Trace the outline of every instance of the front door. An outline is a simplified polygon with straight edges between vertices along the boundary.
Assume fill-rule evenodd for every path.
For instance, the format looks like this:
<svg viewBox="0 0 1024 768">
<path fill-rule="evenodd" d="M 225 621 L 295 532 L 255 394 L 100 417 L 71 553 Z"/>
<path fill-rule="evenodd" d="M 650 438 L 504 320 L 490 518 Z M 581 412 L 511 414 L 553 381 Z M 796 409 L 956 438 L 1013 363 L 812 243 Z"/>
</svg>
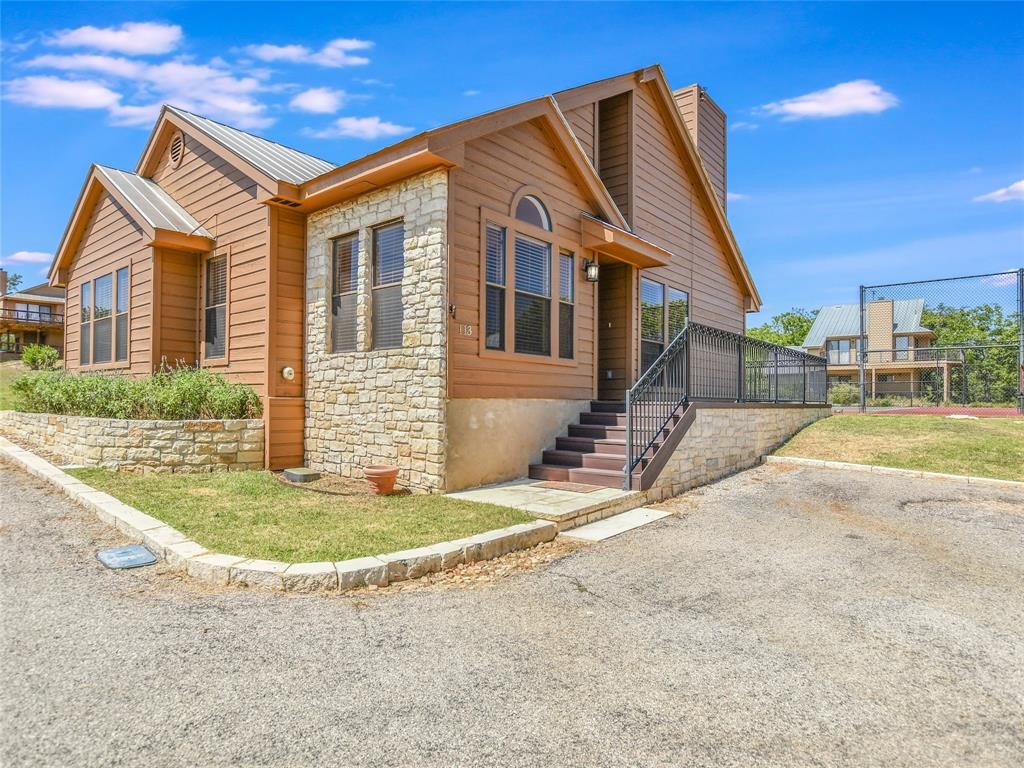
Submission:
<svg viewBox="0 0 1024 768">
<path fill-rule="evenodd" d="M 620 401 L 624 399 L 626 390 L 632 383 L 631 346 L 632 330 L 631 323 L 630 302 L 634 269 L 629 265 L 615 261 L 601 263 L 598 287 L 598 373 L 597 391 L 599 399 Z"/>
</svg>

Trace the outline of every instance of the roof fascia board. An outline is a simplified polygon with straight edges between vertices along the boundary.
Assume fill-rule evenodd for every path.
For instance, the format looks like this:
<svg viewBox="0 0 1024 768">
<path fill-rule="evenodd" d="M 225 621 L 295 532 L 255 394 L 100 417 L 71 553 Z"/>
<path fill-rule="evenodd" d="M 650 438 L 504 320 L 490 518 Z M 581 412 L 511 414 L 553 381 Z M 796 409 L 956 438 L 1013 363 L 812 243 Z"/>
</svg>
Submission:
<svg viewBox="0 0 1024 768">
<path fill-rule="evenodd" d="M 189 252 L 205 252 L 211 250 L 215 244 L 215 240 L 204 236 L 193 234 L 186 234 L 172 230 L 156 228 L 149 246 Z"/>
<path fill-rule="evenodd" d="M 638 70 L 618 75 L 610 78 L 556 93 L 554 97 L 561 110 L 570 110 L 623 93 L 632 89 L 646 70 Z"/>
<path fill-rule="evenodd" d="M 679 111 L 661 68 L 656 66 L 657 76 L 650 78 L 647 82 L 657 96 L 664 116 L 674 128 L 675 137 L 684 154 L 696 171 L 700 188 L 711 212 L 713 222 L 726 245 L 726 249 L 732 257 L 737 275 L 746 287 L 753 302 L 753 311 L 757 311 L 761 305 L 761 299 L 749 271 L 710 179 Z"/>
<path fill-rule="evenodd" d="M 642 269 L 647 268 L 665 266 L 670 263 L 672 256 L 670 252 L 635 234 L 584 214 L 580 216 L 582 240 L 583 247 L 608 255 Z"/>
<path fill-rule="evenodd" d="M 94 200 L 88 199 L 95 197 L 99 185 L 95 184 L 95 166 L 91 166 L 77 198 L 73 210 L 72 215 L 59 243 L 47 274 L 48 284 L 52 287 L 64 287 L 58 282 L 61 265 L 67 251 L 77 245 L 78 234 L 85 209 L 91 209 Z"/>
</svg>

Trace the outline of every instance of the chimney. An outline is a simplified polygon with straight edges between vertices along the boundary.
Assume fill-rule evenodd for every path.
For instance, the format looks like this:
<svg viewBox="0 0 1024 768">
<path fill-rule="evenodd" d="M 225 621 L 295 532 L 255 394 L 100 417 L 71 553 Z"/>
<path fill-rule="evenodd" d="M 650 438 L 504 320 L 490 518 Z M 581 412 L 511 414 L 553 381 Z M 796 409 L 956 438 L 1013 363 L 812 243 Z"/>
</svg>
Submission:
<svg viewBox="0 0 1024 768">
<path fill-rule="evenodd" d="M 673 94 L 678 108 L 688 129 L 717 194 L 725 208 L 727 203 L 726 142 L 726 131 L 727 125 L 726 114 L 710 97 L 705 89 L 697 83 L 677 90 Z"/>
<path fill-rule="evenodd" d="M 5 269 L 0 269 L 0 296 L 3 296 L 7 294 L 8 286 L 8 274 Z"/>
</svg>

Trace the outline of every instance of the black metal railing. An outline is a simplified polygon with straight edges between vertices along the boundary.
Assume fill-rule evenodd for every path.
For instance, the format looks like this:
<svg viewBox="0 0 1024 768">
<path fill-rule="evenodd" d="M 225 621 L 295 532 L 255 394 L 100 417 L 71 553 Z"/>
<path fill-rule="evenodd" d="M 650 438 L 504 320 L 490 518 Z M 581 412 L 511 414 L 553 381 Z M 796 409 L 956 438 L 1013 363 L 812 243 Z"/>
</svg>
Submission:
<svg viewBox="0 0 1024 768">
<path fill-rule="evenodd" d="M 3 308 L 0 311 L 0 320 L 28 323 L 34 323 L 58 325 L 64 324 L 64 318 L 63 314 L 58 314 L 46 311 L 31 309 Z"/>
<path fill-rule="evenodd" d="M 827 366 L 824 358 L 697 323 L 688 322 L 683 330 L 641 376 L 626 395 L 626 444 L 627 454 L 625 488 L 631 488 L 633 473 L 652 449 L 658 439 L 666 434 L 678 409 L 687 402 L 697 400 L 715 401 L 825 404 L 827 389 Z"/>
</svg>

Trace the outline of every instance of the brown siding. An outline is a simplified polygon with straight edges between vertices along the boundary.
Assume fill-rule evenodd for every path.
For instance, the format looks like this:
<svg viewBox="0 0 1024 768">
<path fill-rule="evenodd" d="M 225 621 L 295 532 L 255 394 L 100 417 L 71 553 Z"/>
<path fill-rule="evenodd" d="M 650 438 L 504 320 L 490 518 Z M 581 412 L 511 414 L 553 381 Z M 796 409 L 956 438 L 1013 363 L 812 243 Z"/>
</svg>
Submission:
<svg viewBox="0 0 1024 768">
<path fill-rule="evenodd" d="M 151 337 L 152 311 L 152 250 L 147 244 L 142 230 L 131 217 L 106 191 L 100 193 L 70 265 L 67 283 L 65 362 L 68 371 L 83 370 L 79 363 L 79 344 L 82 284 L 124 266 L 129 266 L 131 291 L 129 310 L 129 360 L 124 367 L 139 375 L 152 372 L 153 362 Z"/>
<path fill-rule="evenodd" d="M 477 397 L 580 399 L 592 397 L 594 382 L 594 287 L 580 279 L 577 268 L 575 324 L 575 365 L 568 366 L 479 354 L 479 339 L 481 316 L 481 205 L 507 215 L 516 191 L 525 184 L 537 187 L 552 217 L 555 234 L 572 243 L 580 242 L 579 212 L 589 207 L 541 127 L 527 122 L 467 143 L 464 166 L 453 170 L 450 177 L 449 264 L 449 294 L 457 312 L 449 330 L 449 395 L 454 398 Z M 460 336 L 457 328 L 464 323 L 476 329 L 472 337 Z M 577 266 L 591 254 L 575 246 Z"/>
<path fill-rule="evenodd" d="M 612 198 L 627 221 L 631 221 L 633 213 L 630 209 L 630 197 L 629 180 L 631 173 L 631 101 L 629 92 L 598 102 L 598 141 L 597 150 L 599 175 L 606 186 Z"/>
<path fill-rule="evenodd" d="M 674 97 L 685 124 L 696 146 L 716 192 L 725 208 L 727 200 L 726 194 L 727 188 L 726 115 L 706 94 L 701 98 L 701 87 L 695 84 L 674 92 Z"/>
<path fill-rule="evenodd" d="M 644 275 L 690 293 L 691 316 L 696 321 L 736 332 L 743 332 L 745 318 L 743 293 L 725 252 L 711 226 L 709 204 L 697 197 L 696 176 L 686 168 L 668 126 L 653 97 L 646 88 L 638 88 L 634 93 L 635 127 L 636 133 L 633 228 L 637 233 L 672 252 L 675 257 L 668 266 L 644 270 Z"/>
<path fill-rule="evenodd" d="M 595 126 L 596 104 L 588 104 L 565 112 L 565 116 L 577 140 L 580 144 L 588 158 L 596 167 L 595 140 Z"/>
<path fill-rule="evenodd" d="M 266 207 L 257 200 L 257 184 L 209 150 L 194 136 L 186 135 L 186 153 L 180 167 L 173 168 L 166 154 L 161 159 L 152 178 L 216 238 L 216 253 L 227 253 L 229 262 L 228 353 L 226 366 L 213 365 L 232 379 L 250 384 L 263 396 L 266 388 L 266 351 L 268 216 Z"/>
<path fill-rule="evenodd" d="M 157 249 L 155 259 L 157 278 L 156 295 L 158 307 L 156 359 L 172 366 L 179 362 L 189 365 L 196 365 L 199 341 L 199 255 Z"/>
<path fill-rule="evenodd" d="M 598 313 L 599 345 L 598 394 L 600 399 L 619 400 L 623 398 L 625 391 L 632 383 L 632 368 L 630 364 L 631 336 L 633 332 L 630 308 L 632 289 L 631 283 L 634 271 L 631 267 L 621 264 L 607 263 L 602 265 L 599 285 L 599 309 Z"/>
</svg>

